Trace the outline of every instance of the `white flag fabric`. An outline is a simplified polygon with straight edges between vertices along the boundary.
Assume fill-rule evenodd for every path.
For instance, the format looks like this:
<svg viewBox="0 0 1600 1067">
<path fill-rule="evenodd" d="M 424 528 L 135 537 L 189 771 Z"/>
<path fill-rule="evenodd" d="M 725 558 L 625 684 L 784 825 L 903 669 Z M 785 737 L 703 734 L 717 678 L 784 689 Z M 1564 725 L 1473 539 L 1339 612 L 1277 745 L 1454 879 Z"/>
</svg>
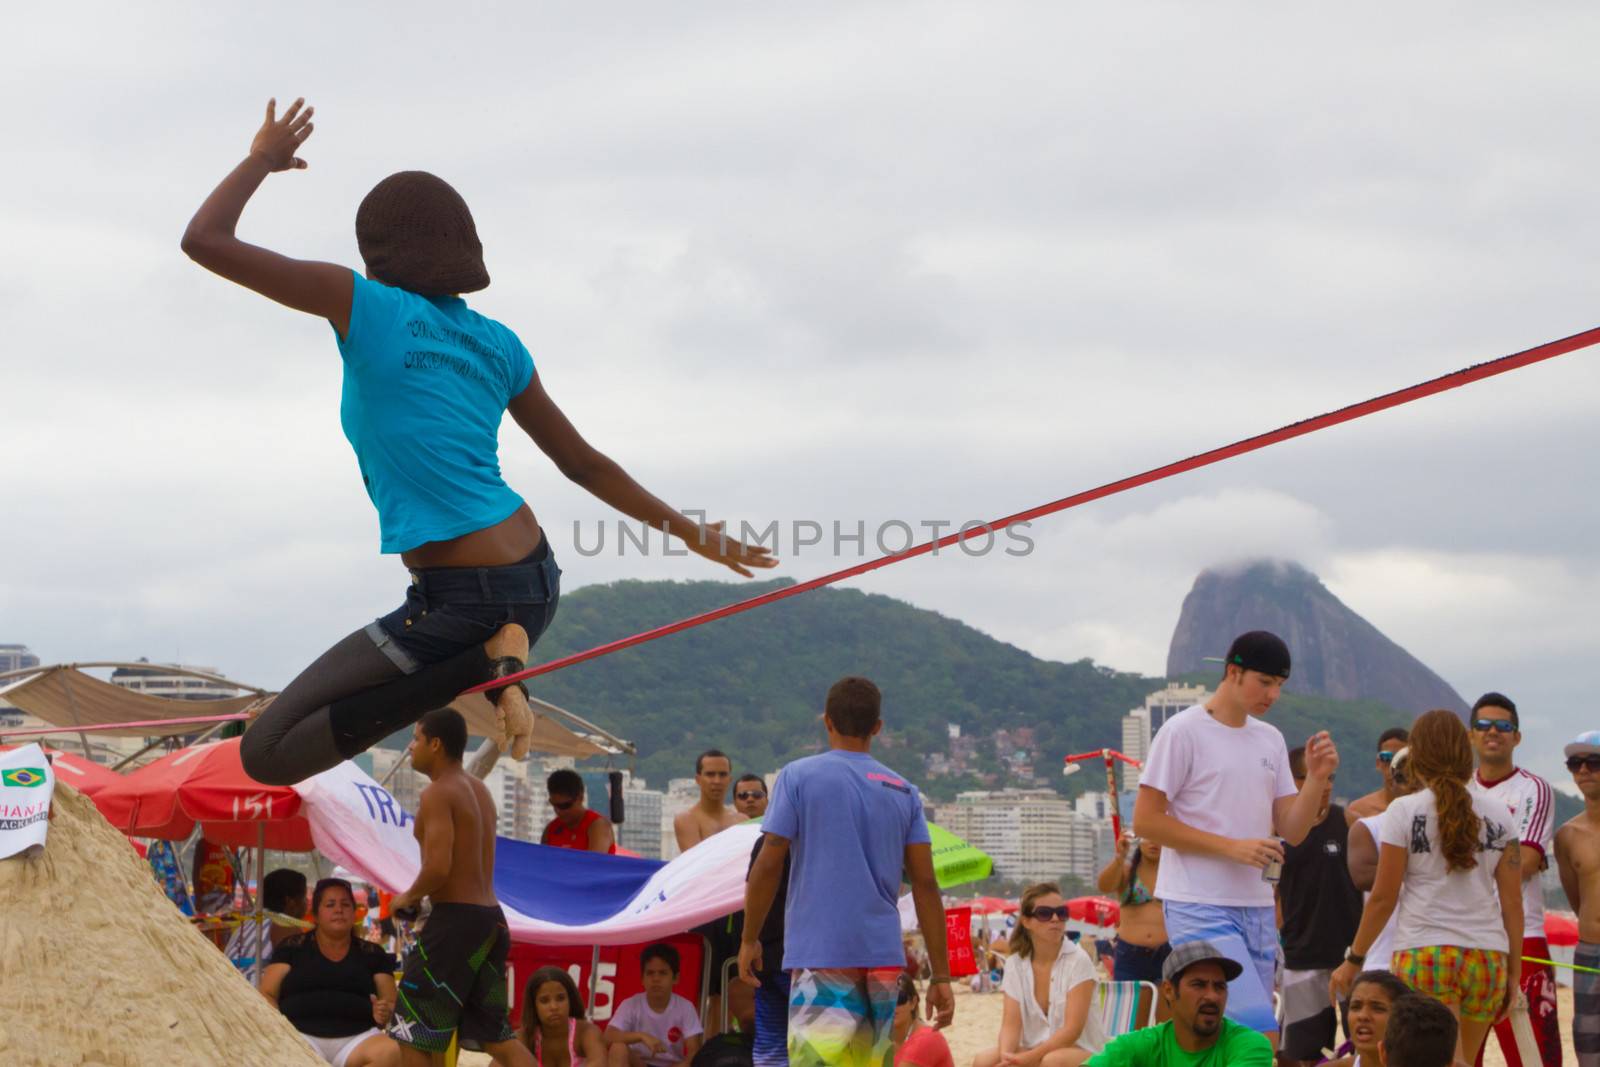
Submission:
<svg viewBox="0 0 1600 1067">
<path fill-rule="evenodd" d="M 32 743 L 0 754 L 0 859 L 22 854 L 33 855 L 42 850 L 46 842 L 50 807 L 56 777 L 40 745 Z"/>
</svg>

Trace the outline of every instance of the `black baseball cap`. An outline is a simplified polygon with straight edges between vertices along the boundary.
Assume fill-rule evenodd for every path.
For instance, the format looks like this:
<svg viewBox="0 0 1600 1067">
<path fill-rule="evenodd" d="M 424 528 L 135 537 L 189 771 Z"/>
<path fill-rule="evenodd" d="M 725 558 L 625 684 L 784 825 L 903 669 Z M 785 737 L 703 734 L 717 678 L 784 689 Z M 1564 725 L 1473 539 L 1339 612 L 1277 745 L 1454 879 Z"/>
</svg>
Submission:
<svg viewBox="0 0 1600 1067">
<path fill-rule="evenodd" d="M 1224 662 L 1271 676 L 1287 678 L 1290 674 L 1291 660 L 1289 649 L 1283 640 L 1272 632 L 1258 630 L 1247 632 L 1236 637 L 1230 646 Z"/>
</svg>

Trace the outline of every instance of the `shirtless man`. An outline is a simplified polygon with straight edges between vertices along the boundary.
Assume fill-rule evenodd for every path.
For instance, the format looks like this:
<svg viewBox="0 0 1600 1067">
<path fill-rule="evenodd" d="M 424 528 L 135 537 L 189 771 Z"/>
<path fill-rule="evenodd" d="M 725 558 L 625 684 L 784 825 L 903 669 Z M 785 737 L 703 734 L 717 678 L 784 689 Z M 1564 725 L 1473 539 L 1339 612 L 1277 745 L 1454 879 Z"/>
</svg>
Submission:
<svg viewBox="0 0 1600 1067">
<path fill-rule="evenodd" d="M 695 778 L 700 790 L 699 803 L 674 817 L 674 832 L 679 850 L 684 851 L 734 825 L 747 821 L 747 816 L 724 804 L 732 780 L 731 761 L 725 753 L 713 748 L 697 757 Z M 708 1039 L 720 1032 L 724 970 L 728 961 L 737 955 L 743 927 L 743 915 L 742 911 L 696 928 L 693 932 L 708 938 L 711 949 L 712 981 L 706 1007 L 705 1033 Z M 734 983 L 730 1010 L 746 1033 L 754 1032 L 754 992 L 742 983 Z"/>
<path fill-rule="evenodd" d="M 726 806 L 725 799 L 731 780 L 731 760 L 722 752 L 713 748 L 697 757 L 695 779 L 700 791 L 700 800 L 696 805 L 676 816 L 674 820 L 674 831 L 679 850 L 684 851 L 729 827 L 745 821 L 745 816 Z"/>
<path fill-rule="evenodd" d="M 1384 731 L 1379 737 L 1376 765 L 1383 783 L 1380 788 L 1353 801 L 1345 811 L 1346 824 L 1353 827 L 1360 819 L 1383 814 L 1388 806 L 1400 793 L 1395 787 L 1392 772 L 1392 761 L 1396 753 L 1406 747 L 1409 735 L 1404 727 L 1395 727 Z"/>
<path fill-rule="evenodd" d="M 414 727 L 410 764 L 432 781 L 421 795 L 414 831 L 421 847 L 421 868 L 412 886 L 394 898 L 391 909 L 398 915 L 415 910 L 426 896 L 433 904 L 417 943 L 404 962 L 398 1001 L 389 1033 L 401 1044 L 401 1063 L 407 1067 L 442 1064 L 452 1036 L 458 1032 L 462 1045 L 482 1048 L 502 1067 L 534 1067 L 532 1055 L 517 1039 L 508 1019 L 507 968 L 510 939 L 506 920 L 492 889 L 496 812 L 489 789 L 461 767 L 468 733 L 463 717 L 450 707 L 428 711 Z"/>
<path fill-rule="evenodd" d="M 1562 825 L 1555 835 L 1554 849 L 1561 883 L 1570 906 L 1579 916 L 1579 939 L 1573 962 L 1580 968 L 1600 969 L 1600 731 L 1585 732 L 1565 747 L 1566 764 L 1585 800 L 1585 811 Z M 1574 971 L 1575 1012 L 1572 1027 L 1573 1044 L 1579 1067 L 1600 1067 L 1600 975 L 1590 970 Z"/>
</svg>

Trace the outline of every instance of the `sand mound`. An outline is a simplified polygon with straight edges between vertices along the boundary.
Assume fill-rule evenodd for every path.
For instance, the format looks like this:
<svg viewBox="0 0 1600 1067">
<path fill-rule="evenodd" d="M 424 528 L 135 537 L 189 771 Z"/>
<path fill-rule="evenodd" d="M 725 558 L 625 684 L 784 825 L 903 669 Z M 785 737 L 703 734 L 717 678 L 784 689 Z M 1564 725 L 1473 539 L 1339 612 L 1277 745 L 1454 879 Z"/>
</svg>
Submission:
<svg viewBox="0 0 1600 1067">
<path fill-rule="evenodd" d="M 47 849 L 38 859 L 0 859 L 0 1062 L 28 1067 L 165 1067 L 176 1064 L 254 1067 L 315 1067 L 320 1063 L 290 1025 L 163 896 L 149 870 L 85 797 L 58 783 Z"/>
</svg>

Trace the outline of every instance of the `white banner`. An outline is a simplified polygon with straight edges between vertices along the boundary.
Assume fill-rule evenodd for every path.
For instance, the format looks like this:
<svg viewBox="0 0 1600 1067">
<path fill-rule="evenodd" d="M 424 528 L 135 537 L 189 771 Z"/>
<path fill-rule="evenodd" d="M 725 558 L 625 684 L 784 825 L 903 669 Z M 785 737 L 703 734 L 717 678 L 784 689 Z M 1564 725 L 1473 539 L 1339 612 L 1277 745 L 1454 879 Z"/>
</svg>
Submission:
<svg viewBox="0 0 1600 1067">
<path fill-rule="evenodd" d="M 42 850 L 46 840 L 50 807 L 56 777 L 40 745 L 32 743 L 0 754 L 0 860 L 19 854 L 33 855 Z"/>
</svg>

